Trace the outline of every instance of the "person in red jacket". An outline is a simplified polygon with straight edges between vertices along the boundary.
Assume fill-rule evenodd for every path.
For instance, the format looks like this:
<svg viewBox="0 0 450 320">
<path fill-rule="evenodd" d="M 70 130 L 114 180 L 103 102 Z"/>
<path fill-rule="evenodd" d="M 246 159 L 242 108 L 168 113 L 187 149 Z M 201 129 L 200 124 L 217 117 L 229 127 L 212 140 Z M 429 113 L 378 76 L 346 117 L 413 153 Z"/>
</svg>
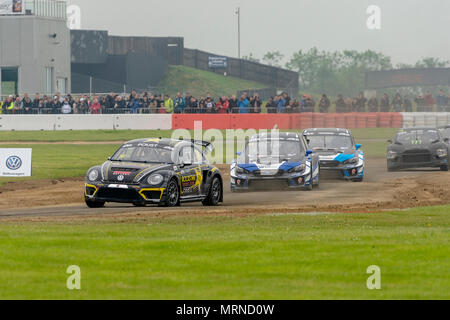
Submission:
<svg viewBox="0 0 450 320">
<path fill-rule="evenodd" d="M 92 114 L 100 114 L 101 112 L 101 106 L 97 98 L 95 98 L 90 106 L 91 115 Z"/>
<path fill-rule="evenodd" d="M 224 96 L 220 98 L 216 105 L 216 112 L 220 114 L 225 114 L 229 113 L 229 107 L 230 105 L 227 97 Z"/>
</svg>

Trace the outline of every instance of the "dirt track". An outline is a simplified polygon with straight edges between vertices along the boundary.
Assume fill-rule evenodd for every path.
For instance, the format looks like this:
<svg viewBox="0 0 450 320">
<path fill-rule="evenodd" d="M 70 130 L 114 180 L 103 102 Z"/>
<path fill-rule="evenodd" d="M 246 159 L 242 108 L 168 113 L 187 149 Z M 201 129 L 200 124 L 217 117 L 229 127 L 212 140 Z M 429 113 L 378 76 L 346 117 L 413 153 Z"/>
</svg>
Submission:
<svg viewBox="0 0 450 320">
<path fill-rule="evenodd" d="M 374 212 L 387 209 L 446 204 L 450 203 L 450 173 L 440 171 L 435 169 L 402 171 L 403 172 L 387 173 L 385 159 L 369 159 L 367 163 L 366 178 L 363 183 L 355 183 L 336 180 L 322 180 L 319 189 L 311 192 L 302 191 L 264 192 L 233 194 L 229 191 L 229 178 L 226 167 L 222 167 L 225 178 L 225 203 L 218 208 L 206 208 L 199 204 L 183 204 L 181 208 L 165 209 L 154 207 L 141 208 L 125 205 L 107 204 L 106 208 L 98 209 L 87 209 L 83 202 L 83 179 L 69 179 L 50 181 L 34 181 L 8 184 L 0 189 L 0 220 L 49 220 L 114 218 L 139 219 L 163 215 L 164 217 L 190 215 L 231 215 L 236 216 L 275 213 L 302 212 Z"/>
</svg>

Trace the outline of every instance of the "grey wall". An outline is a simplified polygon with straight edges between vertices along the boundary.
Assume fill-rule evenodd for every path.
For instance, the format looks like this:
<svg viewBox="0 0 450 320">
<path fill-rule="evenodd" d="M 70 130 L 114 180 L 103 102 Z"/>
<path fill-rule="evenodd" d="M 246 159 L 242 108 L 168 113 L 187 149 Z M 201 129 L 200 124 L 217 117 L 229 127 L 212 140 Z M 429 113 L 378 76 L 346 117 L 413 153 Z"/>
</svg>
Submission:
<svg viewBox="0 0 450 320">
<path fill-rule="evenodd" d="M 40 92 L 44 94 L 45 88 L 45 67 L 53 67 L 55 76 L 53 87 L 56 89 L 56 77 L 67 78 L 67 90 L 70 91 L 70 34 L 65 21 L 54 18 L 48 18 L 33 16 L 0 16 L 0 67 L 19 67 L 19 94 Z M 58 34 L 55 39 L 49 37 L 49 34 Z"/>
</svg>

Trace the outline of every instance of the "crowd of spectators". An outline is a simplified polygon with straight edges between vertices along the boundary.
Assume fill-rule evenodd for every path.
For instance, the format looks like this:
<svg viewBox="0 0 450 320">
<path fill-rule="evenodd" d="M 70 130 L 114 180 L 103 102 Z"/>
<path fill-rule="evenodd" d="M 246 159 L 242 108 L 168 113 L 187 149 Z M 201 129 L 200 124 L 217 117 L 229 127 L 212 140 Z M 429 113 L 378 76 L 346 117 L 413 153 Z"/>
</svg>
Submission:
<svg viewBox="0 0 450 320">
<path fill-rule="evenodd" d="M 179 114 L 186 113 L 217 114 L 238 113 L 243 114 L 264 112 L 263 104 L 267 113 L 288 113 L 317 112 L 326 113 L 331 112 L 331 105 L 335 104 L 335 111 L 339 113 L 352 112 L 413 112 L 413 101 L 417 111 L 432 111 L 435 105 L 438 111 L 450 111 L 449 105 L 450 97 L 441 90 L 438 95 L 434 96 L 429 92 L 424 95 L 418 95 L 412 100 L 406 95 L 402 96 L 398 92 L 392 99 L 386 92 L 379 100 L 376 95 L 368 98 L 361 92 L 359 96 L 352 98 L 339 95 L 336 101 L 332 101 L 325 93 L 316 101 L 313 96 L 305 94 L 299 98 L 292 98 L 285 92 L 270 98 L 264 103 L 258 94 L 249 95 L 245 93 L 238 97 L 234 95 L 230 97 L 225 96 L 215 99 L 208 93 L 198 99 L 188 92 L 183 96 L 180 92 L 173 98 L 168 95 L 153 94 L 147 92 L 140 94 L 134 90 L 129 94 L 82 95 L 78 96 L 56 94 L 52 97 L 36 94 L 33 99 L 27 94 L 21 96 L 10 96 L 0 102 L 0 113 L 7 114 L 122 114 L 126 113 L 137 114 L 175 113 Z"/>
</svg>

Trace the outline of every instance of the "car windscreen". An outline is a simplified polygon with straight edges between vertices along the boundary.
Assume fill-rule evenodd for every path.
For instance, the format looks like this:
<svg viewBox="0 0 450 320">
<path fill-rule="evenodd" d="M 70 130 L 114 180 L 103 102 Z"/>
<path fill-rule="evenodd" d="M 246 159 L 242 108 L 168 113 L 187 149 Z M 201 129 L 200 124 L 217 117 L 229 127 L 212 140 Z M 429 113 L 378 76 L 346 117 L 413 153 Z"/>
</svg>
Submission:
<svg viewBox="0 0 450 320">
<path fill-rule="evenodd" d="M 112 162 L 113 161 L 152 163 L 173 163 L 172 156 L 172 149 L 157 146 L 153 147 L 143 146 L 127 145 L 121 147 L 111 158 Z"/>
<path fill-rule="evenodd" d="M 297 162 L 302 159 L 302 155 L 306 152 L 298 140 L 293 141 L 285 140 L 265 139 L 263 140 L 258 140 L 250 141 L 247 145 L 245 151 L 240 160 L 241 163 L 280 163 L 285 161 L 292 162 Z"/>
<path fill-rule="evenodd" d="M 333 150 L 337 149 L 346 150 L 354 148 L 352 137 L 348 135 L 310 135 L 306 138 L 309 140 L 309 148 L 313 150 L 327 150 L 331 149 Z"/>
<path fill-rule="evenodd" d="M 440 135 L 436 129 L 421 129 L 419 130 L 411 130 L 400 132 L 396 135 L 396 142 L 407 145 L 412 144 L 429 144 L 440 140 Z"/>
</svg>

